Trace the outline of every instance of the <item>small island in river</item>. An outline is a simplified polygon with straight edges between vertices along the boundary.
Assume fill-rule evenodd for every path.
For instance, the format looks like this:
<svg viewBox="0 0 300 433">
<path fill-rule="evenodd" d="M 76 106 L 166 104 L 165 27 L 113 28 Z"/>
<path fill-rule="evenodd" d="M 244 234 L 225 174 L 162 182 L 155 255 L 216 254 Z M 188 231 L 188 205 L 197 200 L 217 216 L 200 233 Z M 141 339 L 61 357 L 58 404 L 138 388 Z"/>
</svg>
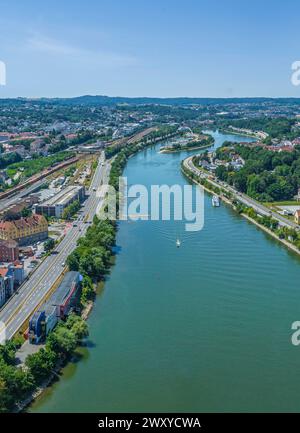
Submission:
<svg viewBox="0 0 300 433">
<path fill-rule="evenodd" d="M 166 145 L 161 147 L 159 153 L 170 153 L 177 152 L 185 150 L 186 151 L 198 149 L 202 149 L 210 147 L 214 144 L 214 139 L 211 135 L 205 134 L 197 134 L 192 132 L 188 132 L 183 136 L 178 137 L 174 139 Z"/>
</svg>

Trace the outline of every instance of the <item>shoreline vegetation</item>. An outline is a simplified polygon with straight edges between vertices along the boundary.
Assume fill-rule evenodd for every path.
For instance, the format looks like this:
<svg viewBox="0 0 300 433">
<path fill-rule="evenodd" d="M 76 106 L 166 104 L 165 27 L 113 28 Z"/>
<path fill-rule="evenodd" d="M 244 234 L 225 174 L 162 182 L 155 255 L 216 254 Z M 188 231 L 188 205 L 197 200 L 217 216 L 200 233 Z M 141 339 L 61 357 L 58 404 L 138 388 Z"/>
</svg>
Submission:
<svg viewBox="0 0 300 433">
<path fill-rule="evenodd" d="M 216 168 L 215 172 L 216 178 L 235 188 L 239 193 L 244 193 L 250 197 L 260 202 L 268 203 L 292 200 L 297 196 L 300 185 L 299 177 L 300 157 L 300 148 L 297 144 L 291 148 L 289 152 L 275 152 L 267 148 L 259 146 L 248 146 L 237 143 L 226 141 L 216 151 L 213 157 L 207 155 L 203 156 L 211 162 L 215 159 L 221 161 Z M 233 160 L 238 161 L 238 168 L 233 165 Z M 204 159 L 201 155 L 200 159 Z"/>
<path fill-rule="evenodd" d="M 181 167 L 181 172 L 192 182 L 201 185 L 207 193 L 216 195 L 225 203 L 229 205 L 235 211 L 240 215 L 252 223 L 296 254 L 300 256 L 300 243 L 296 245 L 291 242 L 291 240 L 296 240 L 298 235 L 297 231 L 286 227 L 278 228 L 278 221 L 270 217 L 266 217 L 258 216 L 254 209 L 251 207 L 243 206 L 239 203 L 232 200 L 232 194 L 223 187 L 222 188 L 218 188 L 211 184 L 208 179 L 202 179 L 198 176 L 194 175 L 184 164 L 182 160 Z"/>
<path fill-rule="evenodd" d="M 257 141 L 258 137 L 257 134 L 254 130 L 253 133 L 249 133 L 236 131 L 229 128 L 221 127 L 218 128 L 215 128 L 220 132 L 222 132 L 226 134 L 243 136 L 256 139 Z"/>
<path fill-rule="evenodd" d="M 172 153 L 184 151 L 189 151 L 205 149 L 211 147 L 214 143 L 214 139 L 211 135 L 205 134 L 207 135 L 202 135 L 201 139 L 197 140 L 194 140 L 187 143 L 181 144 L 179 143 L 167 145 L 160 148 L 159 153 Z"/>
<path fill-rule="evenodd" d="M 24 410 L 52 384 L 53 380 L 59 377 L 60 372 L 73 358 L 78 347 L 84 345 L 84 339 L 88 337 L 89 333 L 86 321 L 93 308 L 97 295 L 96 286 L 105 283 L 105 279 L 114 263 L 117 226 L 117 221 L 101 220 L 94 216 L 92 225 L 88 229 L 85 235 L 78 240 L 77 246 L 67 259 L 68 270 L 78 270 L 83 276 L 80 304 L 81 308 L 80 314 L 72 313 L 66 320 L 59 323 L 46 339 L 45 345 L 37 352 L 26 357 L 25 367 L 16 365 L 16 353 L 24 341 L 18 337 L 0 346 L 0 413 L 7 412 L 20 412 Z M 107 159 L 113 158 L 109 178 L 109 184 L 115 187 L 118 194 L 119 180 L 129 158 L 141 150 L 159 141 L 167 139 L 177 134 L 177 129 L 170 127 L 164 126 L 144 137 L 140 141 L 119 147 L 110 146 L 105 149 Z"/>
<path fill-rule="evenodd" d="M 99 283 L 105 284 L 105 279 L 114 263 L 116 234 L 118 226 L 116 221 L 100 220 L 95 216 L 92 224 L 87 231 L 86 235 L 79 239 L 77 247 L 66 260 L 70 270 L 78 270 L 83 276 L 80 316 L 72 313 L 65 322 L 60 322 L 47 338 L 45 346 L 36 353 L 27 357 L 24 369 L 16 365 L 15 353 L 22 343 L 17 338 L 0 347 L 0 412 L 20 412 L 28 406 L 50 386 L 55 379 L 60 377 L 60 371 L 71 361 L 75 354 L 76 348 L 84 345 L 83 341 L 88 335 L 88 326 L 86 320 L 91 312 L 97 295 L 96 288 Z M 169 127 L 163 127 L 134 143 L 126 144 L 121 147 L 108 146 L 105 150 L 107 159 L 112 159 L 109 181 L 119 195 L 119 179 L 130 157 L 147 147 L 153 145 L 159 141 L 165 140 L 177 134 L 177 132 Z M 260 221 L 252 208 L 241 207 L 238 203 L 233 202 L 231 193 L 222 188 L 217 188 L 210 184 L 207 179 L 200 183 L 200 178 L 188 170 L 182 162 L 181 167 L 182 172 L 190 181 L 201 184 L 208 193 L 216 194 L 242 216 L 299 255 L 300 250 L 287 239 L 294 235 L 290 229 L 282 230 L 278 235 L 269 225 L 275 224 L 272 218 L 266 217 L 265 225 Z"/>
</svg>

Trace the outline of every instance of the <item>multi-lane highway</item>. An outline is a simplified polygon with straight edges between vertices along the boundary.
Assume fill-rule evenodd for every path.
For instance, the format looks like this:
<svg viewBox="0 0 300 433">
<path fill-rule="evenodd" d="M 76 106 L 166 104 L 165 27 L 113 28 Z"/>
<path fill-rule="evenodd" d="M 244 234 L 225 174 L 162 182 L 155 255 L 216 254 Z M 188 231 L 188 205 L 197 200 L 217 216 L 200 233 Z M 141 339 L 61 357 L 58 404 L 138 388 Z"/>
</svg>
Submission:
<svg viewBox="0 0 300 433">
<path fill-rule="evenodd" d="M 96 190 L 102 184 L 108 183 L 108 178 L 110 170 L 110 163 L 104 161 L 104 151 L 100 157 L 98 165 L 88 191 L 88 197 L 83 206 L 78 220 L 67 233 L 64 238 L 56 248 L 57 254 L 51 255 L 46 258 L 23 285 L 19 289 L 17 293 L 7 302 L 0 312 L 0 334 L 2 334 L 5 327 L 5 335 L 6 339 L 10 339 L 28 319 L 32 313 L 42 302 L 46 297 L 53 285 L 64 270 L 66 260 L 68 256 L 76 246 L 77 241 L 85 232 L 88 226 L 90 225 L 99 203 L 103 199 L 96 194 Z"/>
</svg>

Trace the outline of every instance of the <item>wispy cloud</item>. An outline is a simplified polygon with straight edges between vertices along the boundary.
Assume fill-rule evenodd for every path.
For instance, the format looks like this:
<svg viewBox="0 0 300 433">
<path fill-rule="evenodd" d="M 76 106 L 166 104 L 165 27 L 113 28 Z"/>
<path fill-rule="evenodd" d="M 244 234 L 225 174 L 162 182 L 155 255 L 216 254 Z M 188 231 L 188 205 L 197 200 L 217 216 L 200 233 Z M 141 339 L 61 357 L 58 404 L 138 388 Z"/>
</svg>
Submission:
<svg viewBox="0 0 300 433">
<path fill-rule="evenodd" d="M 51 55 L 67 57 L 79 60 L 88 63 L 110 68 L 124 66 L 129 66 L 137 63 L 137 59 L 133 56 L 100 49 L 94 49 L 92 50 L 75 46 L 66 42 L 54 39 L 38 34 L 34 34 L 27 39 L 26 44 L 26 48 L 30 50 Z"/>
</svg>

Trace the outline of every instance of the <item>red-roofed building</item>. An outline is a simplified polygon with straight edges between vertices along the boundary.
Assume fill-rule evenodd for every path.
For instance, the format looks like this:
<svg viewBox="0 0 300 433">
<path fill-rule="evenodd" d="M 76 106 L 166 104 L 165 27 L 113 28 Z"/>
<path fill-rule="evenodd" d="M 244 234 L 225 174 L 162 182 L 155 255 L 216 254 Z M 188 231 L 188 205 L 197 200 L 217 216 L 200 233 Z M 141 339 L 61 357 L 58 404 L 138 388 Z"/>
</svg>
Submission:
<svg viewBox="0 0 300 433">
<path fill-rule="evenodd" d="M 266 149 L 276 152 L 284 152 L 282 151 L 288 152 L 292 152 L 294 151 L 294 147 L 291 145 L 283 145 L 279 146 L 273 145 L 268 145 L 270 146 L 266 146 Z"/>
<path fill-rule="evenodd" d="M 16 241 L 12 240 L 0 240 L 0 261 L 7 262 L 12 262 L 16 260 L 18 260 L 19 255 L 19 251 L 18 244 Z"/>
<path fill-rule="evenodd" d="M 18 242 L 20 246 L 34 243 L 48 238 L 48 224 L 46 218 L 42 215 L 34 214 L 33 216 L 26 218 L 21 218 L 16 220 L 6 221 L 4 220 L 0 221 L 0 239 L 8 241 L 9 240 L 14 240 Z"/>
<path fill-rule="evenodd" d="M 294 214 L 294 219 L 295 223 L 299 225 L 300 223 L 300 209 L 297 209 Z"/>
</svg>

